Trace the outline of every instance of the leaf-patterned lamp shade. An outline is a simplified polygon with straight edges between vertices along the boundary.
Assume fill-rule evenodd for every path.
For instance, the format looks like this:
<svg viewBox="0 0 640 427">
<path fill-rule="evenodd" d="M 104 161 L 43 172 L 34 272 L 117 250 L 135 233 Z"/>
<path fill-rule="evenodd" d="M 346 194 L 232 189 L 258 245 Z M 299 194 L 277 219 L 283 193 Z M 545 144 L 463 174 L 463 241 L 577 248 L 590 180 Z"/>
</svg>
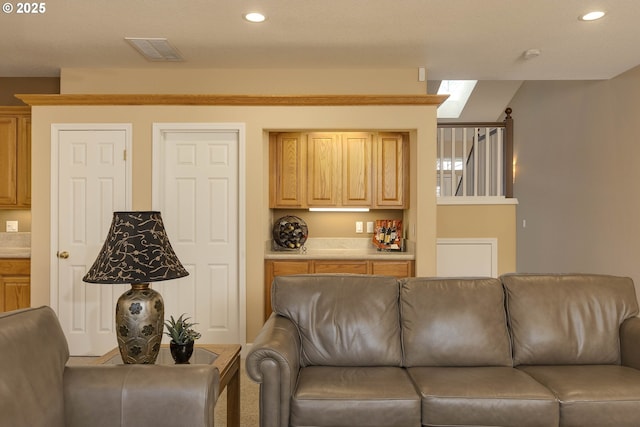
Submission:
<svg viewBox="0 0 640 427">
<path fill-rule="evenodd" d="M 178 259 L 170 243 L 159 211 L 133 211 L 131 212 L 114 212 L 111 226 L 105 242 L 95 262 L 82 280 L 89 283 L 114 284 L 140 284 L 181 278 L 189 274 Z"/>
</svg>

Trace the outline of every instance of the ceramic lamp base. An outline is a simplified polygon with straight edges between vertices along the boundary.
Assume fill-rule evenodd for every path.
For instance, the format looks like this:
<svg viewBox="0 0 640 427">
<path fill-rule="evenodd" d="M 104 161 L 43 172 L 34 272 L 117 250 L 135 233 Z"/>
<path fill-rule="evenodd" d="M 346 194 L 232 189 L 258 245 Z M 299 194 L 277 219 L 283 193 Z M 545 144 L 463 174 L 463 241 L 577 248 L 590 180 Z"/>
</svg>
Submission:
<svg viewBox="0 0 640 427">
<path fill-rule="evenodd" d="M 121 295 L 116 306 L 116 333 L 120 352 L 123 362 L 127 364 L 155 364 L 161 345 L 164 323 L 164 304 L 161 295 L 156 291 L 150 288 L 148 284 L 132 284 L 130 289 Z"/>
</svg>

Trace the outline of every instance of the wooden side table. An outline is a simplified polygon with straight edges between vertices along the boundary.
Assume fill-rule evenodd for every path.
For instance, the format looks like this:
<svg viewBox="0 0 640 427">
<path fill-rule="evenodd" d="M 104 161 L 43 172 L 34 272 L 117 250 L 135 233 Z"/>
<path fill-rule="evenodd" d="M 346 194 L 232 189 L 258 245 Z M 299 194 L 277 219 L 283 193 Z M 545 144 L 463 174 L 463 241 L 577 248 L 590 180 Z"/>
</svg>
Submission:
<svg viewBox="0 0 640 427">
<path fill-rule="evenodd" d="M 220 375 L 219 395 L 226 387 L 227 393 L 227 426 L 232 427 L 240 427 L 240 356 L 241 346 L 237 344 L 195 344 L 194 348 L 194 352 L 190 361 L 191 364 L 209 364 L 217 367 Z M 93 364 L 122 364 L 122 360 L 118 348 L 115 348 L 97 359 Z M 155 364 L 170 365 L 174 364 L 168 345 L 163 344 Z"/>
</svg>

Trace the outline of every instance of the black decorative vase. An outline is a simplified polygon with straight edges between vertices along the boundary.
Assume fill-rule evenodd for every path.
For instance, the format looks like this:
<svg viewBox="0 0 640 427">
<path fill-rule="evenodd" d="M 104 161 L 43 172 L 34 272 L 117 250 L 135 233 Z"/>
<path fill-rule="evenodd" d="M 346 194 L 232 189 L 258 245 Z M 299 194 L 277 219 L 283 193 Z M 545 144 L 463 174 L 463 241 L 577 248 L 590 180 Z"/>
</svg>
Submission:
<svg viewBox="0 0 640 427">
<path fill-rule="evenodd" d="M 170 343 L 170 351 L 173 358 L 176 364 L 188 364 L 189 360 L 192 355 L 194 346 L 194 341 L 191 341 L 185 344 L 178 344 L 172 341 Z"/>
</svg>

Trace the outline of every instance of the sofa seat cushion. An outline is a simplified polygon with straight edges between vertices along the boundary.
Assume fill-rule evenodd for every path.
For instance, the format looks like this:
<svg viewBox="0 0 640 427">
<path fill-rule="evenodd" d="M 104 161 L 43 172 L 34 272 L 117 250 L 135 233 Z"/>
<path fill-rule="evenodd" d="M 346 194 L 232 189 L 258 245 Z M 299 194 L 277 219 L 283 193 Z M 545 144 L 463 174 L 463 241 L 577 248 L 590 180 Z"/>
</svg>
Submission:
<svg viewBox="0 0 640 427">
<path fill-rule="evenodd" d="M 406 371 L 398 367 L 327 367 L 314 366 L 301 369 L 296 389 L 291 402 L 290 426 L 347 427 L 367 426 L 394 427 L 420 427 L 420 398 Z"/>
<path fill-rule="evenodd" d="M 573 366 L 522 366 L 518 368 L 525 372 L 550 389 L 557 397 L 560 402 L 560 426 L 567 427 L 623 427 L 640 426 L 640 371 L 619 365 L 575 365 Z"/>
<path fill-rule="evenodd" d="M 473 279 L 469 278 L 409 278 L 401 280 L 400 302 L 403 345 L 405 352 L 404 366 L 512 366 L 511 348 L 504 305 L 504 290 L 499 280 L 492 278 Z"/>
<path fill-rule="evenodd" d="M 510 367 L 415 367 L 407 369 L 422 396 L 422 425 L 427 426 L 461 426 L 546 427 L 557 426 L 559 421 L 559 407 L 555 396 L 546 388 L 523 372 Z"/>
</svg>

